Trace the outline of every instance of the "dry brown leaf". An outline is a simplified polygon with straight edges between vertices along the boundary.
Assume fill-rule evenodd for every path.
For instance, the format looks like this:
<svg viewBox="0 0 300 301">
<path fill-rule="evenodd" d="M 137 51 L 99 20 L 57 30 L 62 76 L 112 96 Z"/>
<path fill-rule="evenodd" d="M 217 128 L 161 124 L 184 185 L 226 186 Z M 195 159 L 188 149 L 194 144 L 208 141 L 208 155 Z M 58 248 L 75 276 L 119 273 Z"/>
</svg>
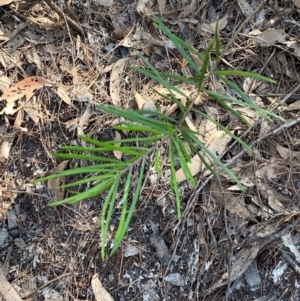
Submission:
<svg viewBox="0 0 300 301">
<path fill-rule="evenodd" d="M 138 110 L 142 110 L 144 106 L 144 105 L 146 102 L 140 93 L 139 93 L 135 91 L 134 92 L 134 98 L 138 108 Z"/>
<path fill-rule="evenodd" d="M 241 218 L 247 220 L 251 218 L 251 216 L 249 212 L 245 206 L 245 203 L 240 201 L 239 199 L 232 196 L 232 197 L 227 199 L 226 204 L 226 210 L 228 210 L 231 214 L 236 215 Z"/>
<path fill-rule="evenodd" d="M 148 0 L 139 0 L 137 4 L 137 5 L 136 9 L 138 13 L 147 15 L 151 13 L 151 9 L 150 9 L 152 5 L 152 1 Z"/>
<path fill-rule="evenodd" d="M 282 110 L 285 111 L 299 111 L 300 109 L 300 100 L 298 100 L 290 104 Z"/>
<path fill-rule="evenodd" d="M 114 150 L 113 152 L 116 158 L 120 160 L 122 157 L 123 153 L 120 151 L 118 151 Z M 121 139 L 121 135 L 117 130 L 115 133 L 115 140 L 119 140 Z M 121 143 L 115 143 L 115 145 L 120 146 Z"/>
<path fill-rule="evenodd" d="M 110 95 L 113 105 L 121 107 L 121 101 L 119 93 L 121 80 L 123 77 L 122 78 L 123 71 L 127 62 L 130 58 L 124 58 L 119 60 L 115 63 L 111 72 L 110 79 L 110 88 L 109 86 L 110 91 Z"/>
<path fill-rule="evenodd" d="M 108 7 L 112 5 L 113 4 L 113 0 L 93 0 L 93 1 L 95 4 L 104 6 Z"/>
<path fill-rule="evenodd" d="M 36 97 L 34 96 L 25 104 L 23 108 L 29 116 L 35 123 L 36 124 L 38 124 L 40 118 L 40 114 L 37 111 L 38 108 L 36 102 Z"/>
<path fill-rule="evenodd" d="M 35 48 L 36 47 L 32 47 L 29 51 L 26 52 L 26 57 L 28 61 L 28 62 L 33 63 L 37 66 L 37 69 L 41 70 L 42 68 L 42 63 L 40 57 Z"/>
<path fill-rule="evenodd" d="M 76 223 L 72 224 L 67 224 L 65 225 L 70 226 L 77 230 L 82 231 L 90 231 L 94 229 L 95 227 L 95 225 L 91 225 L 90 223 L 86 222 L 82 222 L 78 220 L 77 219 Z"/>
<path fill-rule="evenodd" d="M 271 189 L 269 189 L 266 191 L 267 195 L 268 205 L 269 205 L 271 209 L 272 209 L 278 213 L 285 213 L 287 211 L 284 207 L 282 203 L 278 200 Z"/>
<path fill-rule="evenodd" d="M 84 135 L 84 128 L 88 123 L 90 119 L 91 115 L 92 117 L 93 112 L 91 104 L 88 104 L 84 113 L 79 119 L 77 131 L 77 135 L 79 136 Z M 82 146 L 86 146 L 86 142 L 82 140 L 81 139 L 81 144 Z"/>
<path fill-rule="evenodd" d="M 268 29 L 264 32 L 254 31 L 248 34 L 251 35 L 257 35 L 257 37 L 254 37 L 253 40 L 258 46 L 264 47 L 268 47 L 273 45 L 277 43 L 285 43 L 286 41 L 286 33 L 282 30 L 272 29 Z"/>
<path fill-rule="evenodd" d="M 244 0 L 238 0 L 238 4 L 241 10 L 245 17 L 246 17 L 250 16 L 253 12 L 253 10 L 248 2 Z"/>
<path fill-rule="evenodd" d="M 163 14 L 165 10 L 166 0 L 157 0 L 160 14 Z"/>
<path fill-rule="evenodd" d="M 157 111 L 157 109 L 152 99 L 153 98 L 147 97 L 146 99 L 139 93 L 135 91 L 134 92 L 134 96 L 138 109 L 138 110 L 142 110 Z"/>
<path fill-rule="evenodd" d="M 263 224 L 259 223 L 261 224 L 256 224 L 250 227 L 248 232 L 257 237 L 262 237 L 260 238 L 267 237 L 273 234 L 277 231 L 279 225 L 272 223 L 272 225 L 267 225 Z"/>
<path fill-rule="evenodd" d="M 10 115 L 15 113 L 20 107 L 16 102 L 21 99 L 25 97 L 25 103 L 28 102 L 35 93 L 38 90 L 44 86 L 52 86 L 53 83 L 41 77 L 36 76 L 32 76 L 24 79 L 16 83 L 8 89 L 5 92 L 0 99 L 2 101 L 6 103 L 6 105 L 0 113 L 0 115 L 4 113 Z"/>
<path fill-rule="evenodd" d="M 12 285 L 12 284 L 7 281 L 6 276 L 3 270 L 3 267 L 1 267 L 0 270 L 0 297 L 1 299 L 1 295 L 6 301 L 22 301 L 21 297 L 19 295 Z"/>
<path fill-rule="evenodd" d="M 173 49 L 176 47 L 175 46 L 171 40 L 167 39 L 163 40 L 157 38 L 139 26 L 137 26 L 135 31 L 134 34 L 128 34 L 120 44 L 121 45 L 125 47 L 133 47 L 137 49 L 142 49 L 147 52 L 148 51 L 150 46 L 155 45 L 161 46 L 169 49 Z"/>
<path fill-rule="evenodd" d="M 114 300 L 104 287 L 102 285 L 99 279 L 97 274 L 94 274 L 94 275 L 92 278 L 91 284 L 94 296 L 97 301 L 114 301 Z"/>
<path fill-rule="evenodd" d="M 300 9 L 300 0 L 293 0 L 293 4 L 294 3 L 296 7 Z"/>
<path fill-rule="evenodd" d="M 61 186 L 65 184 L 65 177 L 61 177 L 49 180 L 48 179 L 47 185 L 48 183 L 48 189 L 52 190 L 55 202 L 56 201 L 61 200 L 65 197 L 64 196 L 65 189 L 60 187 Z M 62 161 L 59 165 L 57 165 L 53 172 L 54 174 L 64 170 L 66 168 L 69 161 L 70 160 L 64 160 L 66 161 Z"/>
<path fill-rule="evenodd" d="M 72 102 L 72 101 L 69 96 L 67 92 L 66 92 L 68 88 L 62 84 L 60 82 L 57 87 L 56 94 L 57 92 L 57 94 L 61 99 L 63 101 L 70 106 L 75 109 L 78 110 L 78 109 Z"/>
<path fill-rule="evenodd" d="M 299 44 L 298 44 L 294 41 L 288 41 L 285 43 L 288 47 L 293 49 L 293 53 L 297 55 L 299 58 L 300 56 L 300 48 Z"/>
<path fill-rule="evenodd" d="M 190 3 L 190 4 L 184 6 L 183 10 L 180 13 L 177 18 L 177 20 L 180 20 L 190 16 L 195 10 L 196 8 L 196 2 L 197 1 L 193 0 Z"/>
<path fill-rule="evenodd" d="M 3 71 L 0 71 L 0 91 L 3 93 L 8 89 L 11 83 L 10 77 L 9 79 L 6 75 L 5 75 Z"/>
<path fill-rule="evenodd" d="M 0 45 L 5 43 L 13 39 L 17 36 L 19 32 L 26 28 L 29 25 L 25 22 L 18 24 L 14 29 L 14 30 L 3 33 L 0 34 Z M 6 47 L 10 46 L 10 47 L 14 44 L 6 44 Z M 21 40 L 19 36 L 18 35 L 19 40 Z M 15 2 L 14 0 L 13 2 Z"/>
<path fill-rule="evenodd" d="M 223 131 L 217 131 L 213 134 L 212 134 L 208 140 L 205 145 L 210 151 L 212 153 L 217 157 L 220 157 L 226 149 L 227 145 L 231 140 L 232 138 Z M 195 155 L 188 164 L 188 166 L 193 176 L 199 173 L 203 170 L 204 166 L 198 156 L 199 155 Z M 176 173 L 176 179 L 178 183 L 183 181 L 186 179 L 184 173 L 182 169 L 179 169 Z M 211 160 L 207 155 L 203 154 L 203 158 L 210 164 Z M 211 171 L 206 171 L 205 176 L 209 175 Z"/>
<path fill-rule="evenodd" d="M 280 155 L 283 159 L 291 159 L 292 157 L 292 153 L 294 152 L 289 149 L 281 146 L 282 145 L 277 144 L 276 147 L 277 150 Z"/>
<path fill-rule="evenodd" d="M 294 254 L 295 258 L 300 265 L 300 253 L 296 246 L 295 245 L 292 238 L 291 233 L 287 233 L 287 234 L 282 235 L 281 239 L 285 247 L 289 248 L 292 253 Z"/>
<path fill-rule="evenodd" d="M 258 253 L 259 249 L 259 243 L 253 243 L 250 248 L 246 248 L 241 250 L 236 256 L 237 260 L 233 263 L 231 267 L 229 267 L 231 270 L 230 279 L 230 283 L 234 281 L 239 277 L 244 274 L 244 273 L 254 260 L 256 257 Z M 211 289 L 212 290 L 228 284 L 228 272 L 227 272 L 223 274 L 221 278 Z"/>
<path fill-rule="evenodd" d="M 226 27 L 228 23 L 228 14 L 226 13 L 222 18 L 217 21 L 219 22 L 215 22 L 214 22 L 210 24 L 213 30 L 212 34 L 213 32 L 214 34 L 217 24 L 218 23 L 218 32 L 226 28 Z"/>
<path fill-rule="evenodd" d="M 3 6 L 8 5 L 16 1 L 14 0 L 0 0 L 0 7 Z"/>
</svg>

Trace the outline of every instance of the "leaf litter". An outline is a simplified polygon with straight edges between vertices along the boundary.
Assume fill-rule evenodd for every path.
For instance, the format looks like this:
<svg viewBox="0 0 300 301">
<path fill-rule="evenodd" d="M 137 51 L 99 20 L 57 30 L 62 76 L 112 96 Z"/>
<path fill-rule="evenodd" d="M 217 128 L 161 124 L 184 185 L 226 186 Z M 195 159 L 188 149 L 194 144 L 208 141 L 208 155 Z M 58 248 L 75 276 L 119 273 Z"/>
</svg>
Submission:
<svg viewBox="0 0 300 301">
<path fill-rule="evenodd" d="M 0 33 L 1 90 L 1 179 L 5 185 L 2 193 L 5 198 L 13 197 L 7 190 L 32 192 L 37 194 L 20 194 L 14 205 L 20 206 L 19 224 L 27 231 L 23 239 L 34 255 L 33 263 L 25 260 L 15 240 L 16 249 L 15 265 L 20 282 L 24 271 L 37 276 L 36 280 L 44 298 L 68 299 L 67 291 L 77 298 L 101 300 L 106 295 L 115 299 L 162 300 L 162 296 L 171 296 L 172 300 L 215 300 L 217 295 L 240 301 L 240 295 L 249 296 L 254 292 L 267 300 L 279 300 L 284 290 L 271 277 L 280 267 L 273 262 L 283 262 L 285 269 L 276 276 L 284 286 L 292 287 L 290 294 L 297 293 L 289 268 L 298 269 L 286 255 L 298 259 L 297 229 L 290 236 L 283 230 L 295 222 L 299 213 L 297 201 L 299 185 L 299 147 L 298 126 L 287 127 L 281 135 L 264 137 L 274 129 L 274 125 L 262 122 L 256 113 L 249 109 L 235 107 L 253 127 L 244 138 L 250 143 L 258 138 L 262 141 L 253 148 L 253 155 L 246 153 L 230 167 L 247 189 L 242 192 L 220 172 L 219 184 L 209 183 L 190 207 L 188 199 L 196 193 L 185 184 L 184 177 L 179 178 L 183 208 L 189 208 L 180 225 L 174 218 L 174 208 L 172 196 L 158 175 L 156 180 L 142 192 L 141 203 L 147 205 L 146 213 L 139 207 L 135 215 L 137 222 L 133 223 L 126 239 L 137 242 L 140 257 L 135 255 L 123 258 L 122 248 L 117 256 L 101 264 L 98 259 L 99 234 L 93 223 L 82 223 L 80 212 L 69 208 L 58 208 L 57 212 L 45 207 L 47 192 L 29 184 L 36 174 L 45 174 L 53 170 L 49 153 L 66 144 L 80 145 L 79 135 L 86 134 L 103 141 L 121 137 L 124 133 L 115 132 L 109 127 L 116 122 L 95 109 L 94 104 L 109 102 L 121 107 L 130 107 L 130 101 L 136 101 L 139 110 L 147 106 L 158 108 L 172 116 L 178 112 L 177 106 L 155 94 L 154 89 L 167 96 L 164 88 L 150 84 L 126 67 L 130 64 L 143 63 L 131 59 L 139 49 L 150 61 L 172 73 L 182 73 L 187 71 L 169 55 L 175 46 L 152 27 L 147 17 L 153 12 L 158 13 L 170 30 L 179 35 L 198 49 L 204 51 L 214 32 L 217 17 L 222 47 L 235 32 L 237 23 L 251 17 L 232 47 L 225 54 L 222 67 L 248 70 L 276 78 L 277 85 L 260 85 L 250 80 L 235 79 L 254 100 L 264 107 L 280 103 L 296 83 L 299 53 L 299 42 L 294 38 L 299 26 L 292 12 L 286 13 L 277 11 L 267 5 L 252 17 L 259 1 L 238 1 L 235 8 L 227 1 L 217 7 L 212 0 L 202 4 L 195 1 L 150 1 L 140 0 L 135 2 L 125 1 L 96 1 L 88 7 L 80 2 L 73 8 L 75 24 L 65 29 L 65 20 L 44 3 L 26 3 L 34 6 L 35 12 L 26 11 L 27 18 L 18 23 L 7 14 Z M 202 142 L 226 164 L 239 153 L 239 148 L 211 122 L 191 115 L 186 118 L 187 126 L 198 132 Z M 203 93 L 194 101 L 198 108 L 222 122 L 228 129 L 238 135 L 245 134 L 245 127 L 227 112 L 222 111 Z M 294 91 L 286 104 L 278 107 L 277 113 L 288 119 L 297 120 L 300 89 Z M 98 216 L 101 198 L 82 203 L 82 209 L 89 218 Z M 200 185 L 209 174 L 197 158 L 192 158 L 191 167 Z M 153 231 L 149 219 L 150 215 L 160 229 L 161 245 L 151 244 Z M 172 259 L 171 264 L 157 262 L 159 245 Z M 163 148 L 159 151 L 162 175 L 167 175 L 168 162 Z M 250 269 L 265 275 L 252 287 Z M 37 236 L 28 225 L 26 217 L 35 222 L 41 233 Z M 195 92 L 187 86 L 179 86 L 189 98 L 194 99 Z M 5 257 L 9 241 L 6 237 L 0 247 L 1 256 Z M 44 272 L 37 264 L 46 260 L 53 267 Z M 5 15 L 15 1 L 3 1 Z M 77 24 L 81 26 L 89 38 L 79 37 Z M 18 239 L 18 229 L 10 229 L 11 240 Z M 188 99 L 175 93 L 176 97 L 185 104 Z M 58 199 L 73 191 L 59 191 Z M 57 161 L 54 165 L 63 169 L 66 163 Z M 215 89 L 222 89 L 222 84 L 214 81 Z M 68 275 L 68 271 L 80 275 L 81 279 Z M 109 52 L 103 48 L 111 43 Z M 283 15 L 280 26 L 277 17 Z M 115 158 L 121 158 L 121 154 L 114 153 Z M 73 250 L 70 242 L 77 242 Z M 231 96 L 232 91 L 222 91 Z M 271 256 L 273 261 L 263 261 Z M 185 285 L 189 280 L 193 286 Z M 116 209 L 115 218 L 119 216 Z"/>
</svg>

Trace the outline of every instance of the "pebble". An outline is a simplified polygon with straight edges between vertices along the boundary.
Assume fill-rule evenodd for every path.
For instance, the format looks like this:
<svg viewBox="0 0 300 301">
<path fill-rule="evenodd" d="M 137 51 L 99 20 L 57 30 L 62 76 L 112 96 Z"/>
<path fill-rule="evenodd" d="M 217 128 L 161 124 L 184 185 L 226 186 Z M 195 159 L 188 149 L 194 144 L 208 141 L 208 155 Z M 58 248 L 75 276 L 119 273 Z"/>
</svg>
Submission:
<svg viewBox="0 0 300 301">
<path fill-rule="evenodd" d="M 0 229 L 0 246 L 1 246 L 3 245 L 5 241 L 8 236 L 8 233 L 6 229 Z"/>
<path fill-rule="evenodd" d="M 181 287 L 185 285 L 185 281 L 183 277 L 182 278 L 181 274 L 177 273 L 175 273 L 167 275 L 164 279 L 165 281 L 171 283 L 172 285 L 179 286 Z"/>
</svg>

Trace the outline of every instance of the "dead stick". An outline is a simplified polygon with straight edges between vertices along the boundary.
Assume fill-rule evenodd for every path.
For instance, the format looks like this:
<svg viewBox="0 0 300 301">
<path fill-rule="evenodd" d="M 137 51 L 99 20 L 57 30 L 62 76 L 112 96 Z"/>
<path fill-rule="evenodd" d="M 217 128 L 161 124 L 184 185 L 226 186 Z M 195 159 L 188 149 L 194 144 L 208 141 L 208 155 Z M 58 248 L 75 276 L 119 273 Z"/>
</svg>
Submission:
<svg viewBox="0 0 300 301">
<path fill-rule="evenodd" d="M 50 8 L 58 14 L 61 18 L 65 19 L 68 24 L 73 28 L 84 36 L 85 36 L 85 32 L 83 30 L 80 25 L 79 25 L 72 19 L 68 16 L 55 4 L 50 0 L 44 0 Z"/>
</svg>

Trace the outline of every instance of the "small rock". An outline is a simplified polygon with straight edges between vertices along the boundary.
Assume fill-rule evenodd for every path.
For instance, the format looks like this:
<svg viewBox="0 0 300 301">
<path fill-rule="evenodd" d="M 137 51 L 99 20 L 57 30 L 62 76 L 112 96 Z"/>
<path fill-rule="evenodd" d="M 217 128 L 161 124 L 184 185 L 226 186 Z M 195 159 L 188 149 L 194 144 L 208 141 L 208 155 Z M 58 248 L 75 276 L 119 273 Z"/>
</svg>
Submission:
<svg viewBox="0 0 300 301">
<path fill-rule="evenodd" d="M 42 295 L 44 296 L 44 300 L 47 301 L 62 301 L 64 300 L 63 296 L 61 296 L 58 292 L 53 289 L 49 288 L 45 288 L 44 290 L 43 288 Z"/>
<path fill-rule="evenodd" d="M 167 275 L 164 279 L 165 281 L 171 283 L 172 285 L 179 286 L 183 286 L 185 285 L 185 281 L 183 277 L 178 273 L 175 273 Z"/>
<path fill-rule="evenodd" d="M 124 257 L 128 257 L 137 255 L 139 254 L 139 250 L 135 247 L 134 246 L 130 246 L 126 245 L 124 252 Z"/>
<path fill-rule="evenodd" d="M 11 237 L 15 239 L 15 238 L 19 238 L 20 237 L 20 233 L 18 229 L 16 228 L 14 229 L 8 231 L 8 232 Z"/>
<path fill-rule="evenodd" d="M 17 223 L 17 219 L 15 210 L 13 209 L 14 210 L 10 210 L 7 216 L 8 222 L 8 229 L 10 230 L 18 227 Z"/>
<path fill-rule="evenodd" d="M 8 233 L 6 229 L 0 229 L 0 246 L 1 246 L 3 245 L 5 241 L 8 236 Z"/>
<path fill-rule="evenodd" d="M 23 239 L 21 238 L 16 238 L 14 241 L 15 245 L 21 249 L 25 249 L 26 245 Z"/>
<path fill-rule="evenodd" d="M 162 265 L 165 266 L 170 262 L 171 258 L 171 254 L 170 254 L 167 246 L 164 241 L 162 237 L 153 233 L 154 234 L 151 234 L 149 238 L 150 244 L 154 247 L 155 247 L 157 255 L 160 260 Z"/>
<path fill-rule="evenodd" d="M 251 291 L 254 291 L 259 289 L 261 282 L 261 278 L 258 271 L 256 259 L 248 268 L 245 272 L 244 275 L 246 281 Z"/>
<path fill-rule="evenodd" d="M 143 301 L 159 301 L 161 300 L 158 294 L 157 295 L 158 288 L 154 281 L 152 280 L 148 280 L 148 281 L 142 284 L 141 285 L 142 289 Z"/>
<path fill-rule="evenodd" d="M 190 227 L 194 225 L 194 220 L 193 219 L 189 217 L 187 220 L 187 226 Z"/>
</svg>

